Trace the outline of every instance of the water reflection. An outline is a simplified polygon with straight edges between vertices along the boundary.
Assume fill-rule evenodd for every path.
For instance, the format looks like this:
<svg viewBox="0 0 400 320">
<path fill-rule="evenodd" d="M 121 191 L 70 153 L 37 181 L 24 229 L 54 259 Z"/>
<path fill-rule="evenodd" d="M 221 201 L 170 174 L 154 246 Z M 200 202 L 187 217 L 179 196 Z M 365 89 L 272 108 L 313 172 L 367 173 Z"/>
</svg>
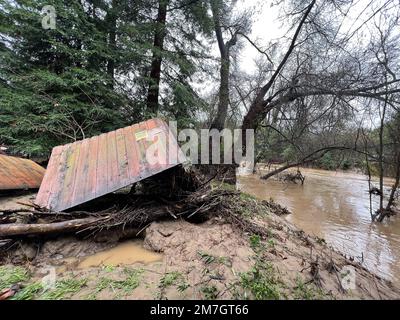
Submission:
<svg viewBox="0 0 400 320">
<path fill-rule="evenodd" d="M 263 181 L 257 176 L 243 177 L 239 178 L 239 187 L 244 191 L 265 200 L 272 198 L 289 209 L 294 213 L 286 219 L 307 233 L 323 238 L 336 248 L 356 258 L 364 257 L 364 264 L 367 268 L 388 279 L 400 284 L 400 216 L 382 224 L 372 224 L 369 206 L 368 184 L 366 179 L 363 175 L 330 172 L 321 170 L 303 169 L 303 173 L 307 177 L 304 186 L 285 183 L 273 180 Z M 388 180 L 384 182 L 389 186 L 393 182 Z M 374 205 L 378 205 L 378 197 L 374 201 Z"/>
</svg>

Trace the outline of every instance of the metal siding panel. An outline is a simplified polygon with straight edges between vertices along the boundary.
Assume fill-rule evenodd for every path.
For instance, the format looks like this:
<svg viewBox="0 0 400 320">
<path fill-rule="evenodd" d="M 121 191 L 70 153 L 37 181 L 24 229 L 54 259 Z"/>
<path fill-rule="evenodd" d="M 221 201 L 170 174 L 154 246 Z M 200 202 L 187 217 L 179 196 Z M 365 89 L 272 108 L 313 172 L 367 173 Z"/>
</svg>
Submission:
<svg viewBox="0 0 400 320">
<path fill-rule="evenodd" d="M 38 196 L 36 200 L 37 203 L 41 205 L 46 206 L 48 200 L 50 196 L 52 182 L 56 180 L 51 179 L 56 175 L 58 167 L 59 160 L 62 152 L 64 148 L 62 147 L 55 147 L 57 148 L 53 148 L 51 156 L 49 161 L 48 166 L 47 174 L 45 179 L 43 179 Z"/>
<path fill-rule="evenodd" d="M 136 141 L 135 141 L 132 127 L 128 127 L 123 129 L 124 130 L 125 140 L 125 144 L 127 152 L 128 169 L 129 177 L 130 181 L 136 181 L 137 178 L 138 180 L 139 174 L 139 168 L 138 164 L 139 162 L 139 158 L 136 145 Z"/>
<path fill-rule="evenodd" d="M 148 177 L 150 173 L 149 172 L 149 168 L 148 163 L 146 157 L 146 152 L 148 145 L 147 140 L 148 139 L 144 138 L 137 141 L 137 142 L 139 146 L 140 154 L 140 160 L 141 168 L 140 166 L 141 177 Z M 139 123 L 138 126 L 137 133 L 147 132 L 147 127 L 146 123 Z"/>
<path fill-rule="evenodd" d="M 80 148 L 79 161 L 78 159 L 77 167 L 75 173 L 75 178 L 73 191 L 72 196 L 70 201 L 70 205 L 76 205 L 74 204 L 85 202 L 85 197 L 89 196 L 87 191 L 85 187 L 85 183 L 88 175 L 89 159 L 89 138 L 82 141 Z"/>
<path fill-rule="evenodd" d="M 146 160 L 146 151 L 151 143 L 146 141 L 146 132 L 152 129 L 160 128 L 160 132 L 164 131 L 168 135 L 169 129 L 165 122 L 157 119 L 148 121 L 95 137 L 78 142 L 53 150 L 44 181 L 44 185 L 39 192 L 36 202 L 40 206 L 57 211 L 62 211 L 112 192 L 175 166 L 166 164 L 162 165 L 158 164 L 150 166 Z M 165 159 L 160 159 L 162 164 Z"/>
<path fill-rule="evenodd" d="M 20 162 L 18 158 L 5 157 L 3 162 L 8 169 L 8 176 L 12 175 L 12 179 L 14 184 L 17 186 L 19 185 L 22 186 L 22 189 L 28 188 L 29 184 L 32 184 L 32 181 L 24 175 L 25 168 L 22 167 Z"/>
<path fill-rule="evenodd" d="M 117 164 L 118 166 L 119 185 L 125 186 L 130 184 L 130 178 L 129 174 L 128 165 L 127 151 L 126 147 L 124 131 L 123 129 L 120 129 L 116 131 L 116 146 L 118 162 Z"/>
<path fill-rule="evenodd" d="M 157 163 L 153 164 L 149 164 L 148 162 L 149 170 L 151 172 L 155 172 L 159 171 L 162 167 L 162 163 L 163 159 L 161 157 L 160 151 L 156 154 L 153 155 L 156 156 L 157 160 Z M 153 129 L 157 128 L 157 123 L 154 121 L 150 121 L 146 123 L 146 124 L 148 131 L 152 131 Z M 147 142 L 148 146 L 156 144 L 160 138 L 158 135 L 155 135 L 152 140 L 153 141 Z M 160 147 L 160 144 L 157 146 Z"/>
<path fill-rule="evenodd" d="M 107 192 L 108 193 L 112 190 L 119 187 L 118 186 L 119 179 L 118 160 L 116 142 L 116 135 L 115 130 L 114 132 L 110 132 L 107 136 L 107 160 L 108 172 L 110 173 L 109 178 Z"/>
<path fill-rule="evenodd" d="M 28 189 L 34 189 L 39 188 L 43 178 L 45 171 L 46 170 L 31 160 L 25 159 L 4 155 L 0 155 L 0 190 Z"/>
<path fill-rule="evenodd" d="M 97 170 L 98 163 L 99 147 L 99 139 L 95 137 L 90 139 L 89 145 L 88 168 L 88 173 L 87 178 L 85 184 L 85 199 L 90 200 L 96 198 L 96 192 Z"/>
<path fill-rule="evenodd" d="M 51 188 L 50 194 L 45 207 L 50 209 L 51 208 L 59 203 L 59 200 L 62 195 L 63 186 L 64 182 L 67 172 L 68 167 L 67 166 L 67 160 L 73 150 L 72 144 L 68 144 L 62 148 L 58 163 L 55 164 L 56 168 L 55 175 L 53 176 L 48 172 L 49 168 L 46 172 L 45 179 L 49 176 Z M 40 196 L 40 190 L 38 194 Z"/>
<path fill-rule="evenodd" d="M 77 164 L 79 160 L 81 144 L 83 142 L 78 142 L 77 144 L 73 144 L 67 157 L 65 165 L 65 176 L 64 181 L 59 194 L 58 202 L 52 203 L 52 207 L 49 208 L 58 212 L 60 208 L 68 207 L 73 204 L 73 192 L 76 179 L 76 173 L 78 169 Z"/>
<path fill-rule="evenodd" d="M 10 173 L 10 169 L 7 165 L 4 160 L 4 156 L 0 156 L 0 190 L 4 190 L 15 189 L 17 186 L 15 179 L 13 179 L 13 177 Z"/>
<path fill-rule="evenodd" d="M 107 165 L 107 136 L 106 134 L 102 134 L 99 138 L 98 154 L 97 167 L 97 172 L 96 193 L 96 197 L 101 196 L 105 194 L 107 194 L 108 186 L 109 175 Z"/>
</svg>

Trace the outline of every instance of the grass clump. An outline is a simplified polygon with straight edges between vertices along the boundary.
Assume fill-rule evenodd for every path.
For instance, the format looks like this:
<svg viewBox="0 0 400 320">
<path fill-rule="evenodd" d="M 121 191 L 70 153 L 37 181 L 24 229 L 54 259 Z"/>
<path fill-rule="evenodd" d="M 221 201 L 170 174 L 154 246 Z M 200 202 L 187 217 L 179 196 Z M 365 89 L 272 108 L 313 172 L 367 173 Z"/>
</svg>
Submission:
<svg viewBox="0 0 400 320">
<path fill-rule="evenodd" d="M 28 285 L 23 288 L 15 295 L 10 299 L 12 300 L 33 300 L 42 290 L 43 292 L 43 287 L 41 283 L 39 282 L 35 282 L 37 283 L 32 283 Z"/>
<path fill-rule="evenodd" d="M 87 298 L 89 300 L 95 300 L 97 299 L 97 295 L 102 291 L 108 288 L 113 288 L 113 284 L 114 280 L 108 278 L 102 277 L 96 285 L 95 289 L 94 290 Z"/>
<path fill-rule="evenodd" d="M 198 251 L 197 253 L 202 261 L 207 265 L 209 265 L 213 263 L 226 265 L 227 266 L 231 266 L 232 263 L 228 257 L 218 257 L 210 254 L 206 252 Z"/>
<path fill-rule="evenodd" d="M 71 295 L 75 293 L 80 291 L 86 284 L 87 283 L 87 279 L 63 279 L 61 280 L 56 282 L 55 288 L 53 289 L 48 289 L 40 298 L 40 299 L 47 300 L 60 300 L 66 298 Z"/>
<path fill-rule="evenodd" d="M 178 283 L 177 290 L 182 293 L 187 290 L 190 286 L 187 282 L 183 281 L 179 284 Z"/>
<path fill-rule="evenodd" d="M 206 286 L 201 288 L 201 292 L 203 293 L 205 299 L 208 300 L 216 300 L 219 294 L 218 289 L 214 286 Z"/>
<path fill-rule="evenodd" d="M 253 299 L 260 300 L 280 300 L 283 296 L 281 292 L 283 288 L 283 284 L 276 273 L 277 273 L 273 265 L 265 261 L 264 256 L 265 247 L 263 244 L 261 236 L 254 234 L 249 237 L 250 246 L 256 253 L 254 257 L 255 263 L 250 271 L 240 274 L 239 285 L 244 292 L 241 298 L 246 299 L 250 297 L 249 292 Z M 271 240 L 267 242 L 267 246 L 273 246 L 274 242 Z M 238 290 L 235 294 L 238 295 Z"/>
<path fill-rule="evenodd" d="M 117 288 L 128 294 L 135 290 L 140 284 L 141 276 L 144 271 L 141 269 L 133 269 L 125 268 L 123 271 L 126 277 L 122 280 L 114 280 L 109 278 L 103 277 L 97 282 L 95 290 L 86 298 L 90 300 L 95 300 L 100 292 L 107 289 L 112 289 L 114 292 Z"/>
<path fill-rule="evenodd" d="M 126 278 L 123 280 L 118 281 L 114 281 L 113 283 L 116 288 L 124 290 L 126 292 L 131 292 L 137 288 L 140 284 L 141 276 L 142 275 L 144 271 L 141 269 L 131 269 L 125 268 L 124 271 Z"/>
<path fill-rule="evenodd" d="M 160 280 L 159 288 L 160 290 L 158 294 L 157 295 L 157 299 L 163 299 L 165 295 L 166 289 L 170 287 L 175 286 L 178 292 L 183 293 L 191 286 L 185 281 L 184 275 L 180 272 L 174 271 L 175 272 L 171 272 L 164 274 L 164 275 Z"/>
<path fill-rule="evenodd" d="M 257 300 L 277 300 L 281 299 L 280 289 L 281 283 L 276 276 L 276 272 L 273 266 L 267 263 L 262 263 L 257 261 L 255 265 L 249 272 L 243 273 L 240 276 L 240 283 L 241 287 L 245 290 L 249 290 L 253 296 Z"/>
<path fill-rule="evenodd" d="M 29 280 L 30 279 L 30 275 L 28 271 L 24 268 L 18 266 L 14 267 L 15 266 L 0 266 L 0 291 L 9 288 L 13 285 L 21 283 Z"/>
<path fill-rule="evenodd" d="M 261 244 L 261 237 L 259 235 L 255 235 L 255 234 L 249 237 L 251 238 L 249 239 L 251 248 L 254 250 L 256 250 L 260 248 Z"/>
<path fill-rule="evenodd" d="M 175 284 L 178 280 L 183 278 L 182 274 L 179 272 L 169 272 L 171 273 L 166 273 L 160 280 L 160 287 L 165 288 L 169 287 Z"/>
<path fill-rule="evenodd" d="M 294 299 L 299 300 L 316 300 L 321 299 L 325 296 L 324 295 L 321 289 L 315 287 L 314 285 L 305 283 L 304 282 L 300 277 L 297 277 L 296 282 L 296 287 L 294 288 L 293 295 Z"/>
</svg>

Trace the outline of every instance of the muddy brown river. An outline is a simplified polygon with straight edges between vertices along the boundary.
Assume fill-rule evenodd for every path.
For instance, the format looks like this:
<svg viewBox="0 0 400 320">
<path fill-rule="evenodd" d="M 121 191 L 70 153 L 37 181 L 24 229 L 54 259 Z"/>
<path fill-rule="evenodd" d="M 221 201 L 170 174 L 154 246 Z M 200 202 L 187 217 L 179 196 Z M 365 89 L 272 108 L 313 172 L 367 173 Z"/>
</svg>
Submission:
<svg viewBox="0 0 400 320">
<path fill-rule="evenodd" d="M 368 184 L 366 176 L 350 173 L 332 172 L 321 170 L 301 169 L 306 178 L 304 186 L 272 180 L 262 181 L 257 175 L 239 178 L 238 186 L 243 191 L 265 200 L 272 198 L 278 203 L 287 207 L 292 213 L 286 219 L 299 228 L 310 234 L 324 239 L 335 248 L 355 258 L 357 262 L 362 262 L 365 267 L 379 275 L 400 285 L 400 217 L 392 218 L 383 224 L 371 223 L 369 204 Z M 385 183 L 389 187 L 392 182 L 389 178 Z M 373 204 L 379 203 L 377 196 Z M 375 185 L 379 184 L 375 181 Z"/>
</svg>

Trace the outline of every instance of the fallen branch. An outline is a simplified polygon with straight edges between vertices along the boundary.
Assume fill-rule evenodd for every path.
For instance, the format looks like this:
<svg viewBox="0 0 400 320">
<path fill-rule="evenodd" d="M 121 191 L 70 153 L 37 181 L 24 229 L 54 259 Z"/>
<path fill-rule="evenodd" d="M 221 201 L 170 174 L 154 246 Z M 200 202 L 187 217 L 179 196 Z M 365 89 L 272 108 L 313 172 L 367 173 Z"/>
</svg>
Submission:
<svg viewBox="0 0 400 320">
<path fill-rule="evenodd" d="M 106 218 L 103 217 L 101 218 L 89 218 L 73 220 L 62 222 L 53 223 L 45 224 L 10 224 L 0 225 L 0 237 L 12 237 L 28 235 L 36 235 L 51 234 L 70 231 L 76 231 L 84 229 L 94 225 L 100 222 Z"/>
</svg>

